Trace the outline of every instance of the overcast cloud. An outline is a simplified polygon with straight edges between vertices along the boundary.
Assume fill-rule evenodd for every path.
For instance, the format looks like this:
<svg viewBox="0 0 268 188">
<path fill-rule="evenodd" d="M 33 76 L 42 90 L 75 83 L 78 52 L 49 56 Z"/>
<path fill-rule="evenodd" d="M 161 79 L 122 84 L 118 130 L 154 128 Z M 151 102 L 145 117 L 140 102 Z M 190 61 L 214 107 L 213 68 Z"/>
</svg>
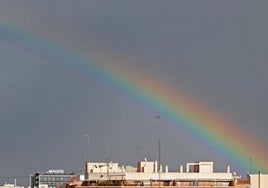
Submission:
<svg viewBox="0 0 268 188">
<path fill-rule="evenodd" d="M 206 103 L 218 109 L 239 123 L 240 127 L 248 132 L 260 142 L 267 143 L 268 79 L 268 45 L 267 2 L 245 1 L 107 1 L 28 1 L 16 1 L 0 0 L 0 31 L 7 25 L 15 25 L 19 30 L 35 34 L 44 40 L 49 39 L 71 51 L 75 49 L 90 49 L 103 52 L 105 57 L 114 56 L 124 59 L 125 63 L 130 62 L 141 69 L 151 71 L 160 78 L 164 78 L 193 94 Z M 64 69 L 61 65 L 67 64 L 61 56 L 47 54 L 43 57 L 30 56 L 30 52 L 6 39 L 4 33 L 0 32 L 0 128 L 0 149 L 1 153 L 0 160 L 1 171 L 0 176 L 24 176 L 37 171 L 45 171 L 55 167 L 71 171 L 83 171 L 86 149 L 85 133 L 90 134 L 91 159 L 96 161 L 109 160 L 135 165 L 137 161 L 146 157 L 151 160 L 157 159 L 157 121 L 151 116 L 145 113 L 137 106 L 109 93 L 93 82 Z M 208 159 L 208 145 L 198 149 L 196 143 L 180 138 L 168 128 L 162 132 L 163 148 L 163 160 L 175 169 L 182 163 Z M 222 169 L 228 163 L 218 156 L 216 147 L 211 149 L 217 168 Z M 243 174 L 247 173 L 249 166 L 242 169 L 234 169 Z M 52 65 L 54 61 L 60 64 L 57 66 Z M 8 180 L 1 178 L 1 183 Z M 18 181 L 28 181 L 23 178 Z"/>
</svg>

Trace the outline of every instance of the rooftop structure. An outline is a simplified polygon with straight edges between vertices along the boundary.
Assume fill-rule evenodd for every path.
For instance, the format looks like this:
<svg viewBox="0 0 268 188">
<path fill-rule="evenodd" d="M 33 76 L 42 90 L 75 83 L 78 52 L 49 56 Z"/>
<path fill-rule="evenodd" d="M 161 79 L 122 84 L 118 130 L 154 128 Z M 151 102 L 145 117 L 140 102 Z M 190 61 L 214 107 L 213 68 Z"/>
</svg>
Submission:
<svg viewBox="0 0 268 188">
<path fill-rule="evenodd" d="M 263 174 L 260 173 L 256 174 L 251 174 L 249 175 L 249 179 L 251 187 L 249 188 L 267 188 L 268 186 L 268 174 Z"/>
<path fill-rule="evenodd" d="M 219 173 L 214 171 L 214 162 L 204 162 L 186 163 L 186 171 L 183 170 L 183 166 L 181 164 L 179 172 L 168 172 L 168 166 L 166 165 L 164 171 L 161 164 L 158 171 L 158 165 L 157 161 L 148 161 L 146 160 L 137 162 L 137 167 L 127 168 L 123 165 L 119 167 L 118 163 L 110 162 L 106 163 L 102 162 L 87 163 L 86 167 L 86 179 L 93 184 L 97 185 L 100 182 L 110 181 L 117 182 L 122 185 L 139 185 L 156 186 L 156 185 L 167 186 L 226 186 L 227 187 L 234 184 L 235 179 L 240 178 L 230 173 L 230 166 L 227 166 L 226 170 Z M 132 169 L 131 171 L 128 169 Z"/>
<path fill-rule="evenodd" d="M 6 183 L 2 186 L 0 186 L 0 188 L 25 188 L 22 186 L 18 186 L 17 187 L 16 182 L 15 180 L 15 184 L 12 184 Z"/>
</svg>

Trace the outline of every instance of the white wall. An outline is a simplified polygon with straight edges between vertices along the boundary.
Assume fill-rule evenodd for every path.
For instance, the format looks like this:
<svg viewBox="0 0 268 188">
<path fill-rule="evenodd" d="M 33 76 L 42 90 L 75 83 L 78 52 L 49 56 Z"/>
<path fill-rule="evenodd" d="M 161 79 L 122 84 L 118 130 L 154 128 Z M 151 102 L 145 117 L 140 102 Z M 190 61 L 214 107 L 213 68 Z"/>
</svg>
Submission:
<svg viewBox="0 0 268 188">
<path fill-rule="evenodd" d="M 25 188 L 22 186 L 15 186 L 15 184 L 9 184 L 7 183 L 2 186 L 0 186 L 0 188 Z"/>
<path fill-rule="evenodd" d="M 107 171 L 110 172 L 121 172 L 125 169 L 119 167 L 118 164 L 119 163 L 107 162 L 109 163 L 103 162 L 89 162 L 91 163 L 87 163 L 87 173 L 106 173 Z"/>
<path fill-rule="evenodd" d="M 249 175 L 250 177 L 250 188 L 268 188 L 268 174 L 251 174 Z"/>
<path fill-rule="evenodd" d="M 202 173 L 213 173 L 213 162 L 199 162 L 199 172 Z"/>
<path fill-rule="evenodd" d="M 171 172 L 167 173 L 163 172 L 165 173 L 160 173 L 160 179 L 163 180 L 174 180 L 178 179 L 191 180 L 224 180 L 228 181 L 233 179 L 233 177 L 231 173 L 185 173 Z M 148 173 L 133 172 L 129 173 L 125 172 L 123 173 L 93 173 L 89 174 L 89 179 L 94 180 L 106 180 L 110 179 L 117 180 L 140 180 L 144 181 L 149 180 L 158 180 L 159 178 L 159 173 L 152 173 L 148 172 Z"/>
<path fill-rule="evenodd" d="M 155 162 L 153 161 L 142 161 L 138 162 L 138 171 L 141 172 L 156 172 L 155 166 Z"/>
</svg>

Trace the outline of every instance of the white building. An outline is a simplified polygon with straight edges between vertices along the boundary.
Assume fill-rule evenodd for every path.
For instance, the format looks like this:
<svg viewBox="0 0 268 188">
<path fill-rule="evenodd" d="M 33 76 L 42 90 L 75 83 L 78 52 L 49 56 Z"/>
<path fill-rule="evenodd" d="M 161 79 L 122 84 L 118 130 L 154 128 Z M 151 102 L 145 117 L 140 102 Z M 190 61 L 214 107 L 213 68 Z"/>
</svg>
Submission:
<svg viewBox="0 0 268 188">
<path fill-rule="evenodd" d="M 65 173 L 64 170 L 50 170 L 44 173 L 35 173 L 32 175 L 30 175 L 30 188 L 55 188 L 69 181 L 72 178 L 77 176 L 73 173 Z"/>
<path fill-rule="evenodd" d="M 15 182 L 15 184 L 12 184 L 6 183 L 2 186 L 0 186 L 0 188 L 25 188 L 22 186 L 17 186 Z M 16 182 L 16 180 L 14 181 Z"/>
<path fill-rule="evenodd" d="M 124 168 L 123 167 L 119 167 L 118 164 L 119 163 L 109 162 L 91 162 L 86 164 L 87 173 L 99 173 L 116 172 L 120 172 L 124 171 Z"/>
<path fill-rule="evenodd" d="M 157 167 L 157 161 L 150 161 L 144 160 L 146 161 L 142 161 L 138 162 L 137 167 L 137 172 L 145 172 L 143 173 L 150 172 L 157 172 L 158 165 Z"/>
<path fill-rule="evenodd" d="M 259 173 L 257 174 L 250 174 L 249 176 L 250 184 L 250 188 L 267 188 L 268 186 L 268 174 L 263 174 Z"/>
<path fill-rule="evenodd" d="M 226 171 L 219 173 L 213 171 L 214 162 L 206 162 L 186 163 L 186 171 L 183 170 L 183 166 L 180 166 L 179 172 L 168 172 L 168 166 L 165 166 L 165 170 L 162 170 L 162 165 L 160 165 L 160 169 L 158 170 L 157 166 L 157 161 L 148 161 L 146 160 L 138 162 L 137 166 L 136 171 L 133 171 L 134 167 L 132 167 L 132 171 L 128 171 L 128 169 L 123 166 L 118 166 L 118 163 L 87 163 L 86 178 L 92 182 L 107 181 L 105 180 L 121 181 L 123 185 L 159 185 L 194 186 L 228 186 L 234 183 L 235 179 L 239 177 L 233 175 L 230 171 L 230 166 L 227 167 Z"/>
</svg>

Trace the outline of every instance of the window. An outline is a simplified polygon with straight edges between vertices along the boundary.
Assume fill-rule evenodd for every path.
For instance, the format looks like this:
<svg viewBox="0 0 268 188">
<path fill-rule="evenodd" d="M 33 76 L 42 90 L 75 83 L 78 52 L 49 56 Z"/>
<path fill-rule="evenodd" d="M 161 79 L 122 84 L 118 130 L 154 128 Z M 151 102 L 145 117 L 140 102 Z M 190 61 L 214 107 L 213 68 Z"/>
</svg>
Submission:
<svg viewBox="0 0 268 188">
<path fill-rule="evenodd" d="M 44 177 L 42 176 L 40 176 L 39 180 L 40 178 L 40 182 L 43 182 L 44 181 Z"/>
<path fill-rule="evenodd" d="M 188 183 L 190 184 L 188 185 L 193 186 L 198 186 L 198 181 L 192 181 Z"/>
</svg>

